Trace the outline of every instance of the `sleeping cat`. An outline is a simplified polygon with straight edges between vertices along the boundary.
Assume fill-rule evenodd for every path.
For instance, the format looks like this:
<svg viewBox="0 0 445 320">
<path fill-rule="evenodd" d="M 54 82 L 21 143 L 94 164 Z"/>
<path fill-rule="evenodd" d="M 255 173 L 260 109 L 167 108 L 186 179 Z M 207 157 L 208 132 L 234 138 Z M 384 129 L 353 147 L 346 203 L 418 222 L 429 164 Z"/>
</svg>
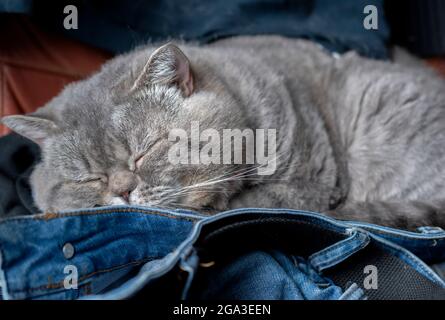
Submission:
<svg viewBox="0 0 445 320">
<path fill-rule="evenodd" d="M 36 166 L 30 179 L 35 202 L 42 211 L 50 211 L 122 204 L 191 209 L 211 214 L 223 210 L 240 207 L 294 208 L 321 212 L 340 219 L 364 221 L 402 228 L 413 228 L 423 225 L 445 226 L 445 82 L 428 69 L 420 65 L 411 66 L 365 59 L 352 52 L 335 57 L 309 41 L 270 36 L 228 38 L 205 46 L 169 43 L 158 48 L 147 46 L 117 57 L 104 65 L 101 71 L 88 79 L 67 86 L 62 93 L 30 116 L 7 116 L 1 120 L 13 130 L 39 144 L 43 158 Z M 277 129 L 276 171 L 271 175 L 257 175 L 254 166 L 246 164 L 172 164 L 167 157 L 173 142 L 168 139 L 169 132 L 176 128 L 190 130 L 191 121 L 197 121 L 202 129 L 210 128 L 220 131 L 228 128 Z"/>
</svg>

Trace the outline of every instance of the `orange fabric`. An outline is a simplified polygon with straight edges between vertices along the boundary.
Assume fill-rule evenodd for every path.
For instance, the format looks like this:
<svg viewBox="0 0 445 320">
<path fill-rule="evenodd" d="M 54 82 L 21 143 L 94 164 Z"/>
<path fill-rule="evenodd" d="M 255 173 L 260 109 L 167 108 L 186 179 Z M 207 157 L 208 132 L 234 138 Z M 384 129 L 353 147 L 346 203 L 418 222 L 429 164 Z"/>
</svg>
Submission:
<svg viewBox="0 0 445 320">
<path fill-rule="evenodd" d="M 58 94 L 63 87 L 70 82 L 84 78 L 99 68 L 101 64 L 112 56 L 108 53 L 87 46 L 78 42 L 45 31 L 34 24 L 26 17 L 18 15 L 7 15 L 2 17 L 0 25 L 0 116 L 32 112 Z M 0 125 L 0 136 L 9 132 L 7 128 Z"/>
<path fill-rule="evenodd" d="M 438 57 L 436 58 L 431 58 L 427 60 L 428 64 L 438 71 L 444 76 L 445 76 L 445 58 L 442 58 Z"/>
</svg>

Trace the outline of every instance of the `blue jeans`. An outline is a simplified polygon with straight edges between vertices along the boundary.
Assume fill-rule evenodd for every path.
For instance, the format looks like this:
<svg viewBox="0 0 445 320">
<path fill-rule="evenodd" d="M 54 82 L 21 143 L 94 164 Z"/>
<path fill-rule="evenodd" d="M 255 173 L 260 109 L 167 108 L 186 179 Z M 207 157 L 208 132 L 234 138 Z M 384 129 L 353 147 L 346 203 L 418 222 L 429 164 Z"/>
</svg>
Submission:
<svg viewBox="0 0 445 320">
<path fill-rule="evenodd" d="M 443 271 L 445 256 L 445 232 L 441 229 L 425 227 L 414 233 L 364 223 L 339 221 L 315 213 L 283 209 L 242 209 L 225 212 L 209 217 L 190 211 L 118 206 L 36 215 L 0 220 L 0 289 L 3 299 L 118 299 L 142 296 L 201 299 L 393 299 L 426 298 L 445 298 L 445 281 L 433 269 Z"/>
</svg>

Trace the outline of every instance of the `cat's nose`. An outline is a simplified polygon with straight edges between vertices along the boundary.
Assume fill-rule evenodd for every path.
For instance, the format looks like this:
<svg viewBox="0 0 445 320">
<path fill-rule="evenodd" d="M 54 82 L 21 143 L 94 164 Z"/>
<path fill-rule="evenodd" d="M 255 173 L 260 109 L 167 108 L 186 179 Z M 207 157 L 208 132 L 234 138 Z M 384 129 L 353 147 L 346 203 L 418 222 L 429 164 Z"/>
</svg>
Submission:
<svg viewBox="0 0 445 320">
<path fill-rule="evenodd" d="M 137 180 L 136 176 L 132 173 L 128 171 L 120 171 L 110 175 L 109 182 L 109 187 L 111 192 L 116 195 L 119 196 L 128 203 L 129 201 L 131 192 L 136 189 L 137 185 Z"/>
<path fill-rule="evenodd" d="M 129 189 L 128 191 L 122 192 L 120 195 L 120 197 L 124 199 L 124 201 L 128 202 L 127 203 L 129 202 L 130 194 L 132 190 L 130 191 Z"/>
</svg>

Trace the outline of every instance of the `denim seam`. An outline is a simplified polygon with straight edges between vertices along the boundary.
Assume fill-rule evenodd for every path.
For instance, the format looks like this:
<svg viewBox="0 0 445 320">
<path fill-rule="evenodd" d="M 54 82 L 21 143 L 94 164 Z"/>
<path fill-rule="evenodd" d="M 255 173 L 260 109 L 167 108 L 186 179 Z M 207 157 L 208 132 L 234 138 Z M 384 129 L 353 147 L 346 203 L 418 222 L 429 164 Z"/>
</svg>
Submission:
<svg viewBox="0 0 445 320">
<path fill-rule="evenodd" d="M 6 300 L 10 298 L 9 297 L 6 279 L 6 275 L 3 269 L 3 255 L 1 245 L 0 248 L 0 290 L 4 299 Z"/>
<path fill-rule="evenodd" d="M 324 249 L 312 255 L 315 258 L 309 258 L 310 263 L 316 270 L 321 271 L 327 267 L 340 262 L 344 260 L 365 247 L 369 242 L 370 240 L 368 235 L 362 233 L 358 233 L 356 239 L 355 237 L 348 239 L 343 240 L 337 243 L 330 247 Z M 341 247 L 357 242 L 358 246 L 352 248 L 346 252 L 340 255 L 336 255 L 324 261 L 317 263 L 317 260 L 323 260 L 327 257 L 319 256 L 327 253 L 331 253 Z"/>
<path fill-rule="evenodd" d="M 311 256 L 316 256 L 310 260 L 315 260 L 320 258 L 317 256 L 323 255 L 326 253 L 336 250 L 337 248 L 349 243 L 350 242 L 352 242 L 356 240 L 355 235 L 353 235 L 355 236 L 348 239 L 345 239 L 341 240 L 338 242 L 319 251 L 311 255 Z"/>
<path fill-rule="evenodd" d="M 186 300 L 188 294 L 192 285 L 193 280 L 195 277 L 198 267 L 199 261 L 199 257 L 196 252 L 196 251 L 192 246 L 191 248 L 191 252 L 187 252 L 186 255 L 181 258 L 179 262 L 179 268 L 184 271 L 187 272 L 187 278 L 185 283 L 184 284 L 182 289 L 181 300 Z"/>
<path fill-rule="evenodd" d="M 362 222 L 352 221 L 343 221 L 346 223 L 354 227 L 356 227 L 375 233 L 387 235 L 399 238 L 406 238 L 418 240 L 445 239 L 445 231 L 439 232 L 434 234 L 432 233 L 424 233 L 405 230 L 395 229 L 388 227 Z"/>
<path fill-rule="evenodd" d="M 424 241 L 445 240 L 445 235 L 443 234 L 436 234 L 438 235 L 430 234 L 420 234 L 417 236 L 407 234 L 407 235 L 400 234 L 387 232 L 382 230 L 374 229 L 375 228 L 360 227 L 370 232 L 375 233 L 383 236 L 387 236 L 396 238 L 401 239 L 415 240 L 417 241 L 419 240 Z"/>
<path fill-rule="evenodd" d="M 32 220 L 44 220 L 46 221 L 55 219 L 66 218 L 77 216 L 92 215 L 115 214 L 125 213 L 129 213 L 133 212 L 145 215 L 151 215 L 151 214 L 168 218 L 171 218 L 179 220 L 184 220 L 192 222 L 200 221 L 200 219 L 196 218 L 168 215 L 169 214 L 153 211 L 146 211 L 139 209 L 109 209 L 101 211 L 86 211 L 63 213 L 46 213 L 32 217 Z M 10 219 L 6 219 L 0 222 L 0 224 L 4 223 L 21 221 L 27 221 L 21 218 L 14 218 Z"/>
<path fill-rule="evenodd" d="M 147 262 L 157 259 L 158 258 L 147 258 L 134 261 L 113 267 L 105 269 L 97 270 L 83 276 L 79 277 L 79 282 L 84 281 L 98 274 L 103 273 L 114 271 L 124 268 L 128 266 L 141 264 Z M 63 287 L 64 281 L 60 281 L 53 284 L 42 285 L 38 287 L 28 288 L 24 290 L 10 290 L 9 293 L 30 293 L 34 291 L 45 290 L 50 290 L 59 289 Z"/>
<path fill-rule="evenodd" d="M 380 230 L 376 228 L 369 227 L 369 230 L 366 226 L 356 225 L 347 221 L 340 221 L 321 214 L 307 211 L 303 211 L 291 209 L 284 209 L 250 208 L 245 208 L 236 213 L 235 210 L 230 210 L 236 214 L 243 213 L 262 213 L 271 214 L 290 215 L 295 217 L 295 214 L 308 214 L 310 215 L 300 215 L 300 217 L 310 221 L 303 221 L 305 223 L 318 226 L 327 227 L 331 231 L 346 234 L 342 229 L 346 229 L 349 227 L 360 228 L 367 232 L 380 234 L 405 240 L 440 241 L 444 240 L 445 235 L 440 235 L 434 236 L 423 234 L 403 234 L 399 234 L 395 231 L 387 230 Z M 323 218 L 332 219 L 333 221 L 326 220 L 311 216 L 310 214 L 317 214 L 323 217 Z M 226 218 L 225 216 L 220 219 Z M 345 226 L 341 224 L 346 224 Z"/>
<path fill-rule="evenodd" d="M 369 232 L 382 234 L 403 239 L 426 240 L 440 240 L 445 239 L 445 232 L 444 234 L 432 236 L 431 234 L 426 234 L 407 231 L 403 231 L 403 235 L 399 233 L 400 231 L 396 229 L 392 230 L 388 227 L 385 227 L 389 230 L 380 230 L 381 226 L 375 225 L 371 225 L 367 226 L 362 223 L 357 224 L 352 221 L 347 221 L 337 220 L 321 213 L 291 209 L 281 209 L 259 208 L 244 208 L 242 209 L 236 209 L 227 211 L 224 213 L 233 213 L 237 214 L 242 213 L 259 213 L 278 214 L 293 215 L 298 214 L 302 217 L 306 218 L 309 220 L 317 220 L 317 224 L 330 227 L 331 230 L 339 232 L 339 229 L 351 227 L 360 228 Z M 312 215 L 319 215 L 316 217 L 310 215 Z"/>
<path fill-rule="evenodd" d="M 445 232 L 439 235 L 433 236 L 427 234 L 421 233 L 402 230 L 402 235 L 399 230 L 386 227 L 383 231 L 381 226 L 363 223 L 357 223 L 353 221 L 339 220 L 335 219 L 323 214 L 309 211 L 290 209 L 281 209 L 259 208 L 244 208 L 242 209 L 237 209 L 226 211 L 232 213 L 256 213 L 289 214 L 293 215 L 298 214 L 303 214 L 304 217 L 312 220 L 316 219 L 320 219 L 319 223 L 323 225 L 329 224 L 334 226 L 336 228 L 346 228 L 350 226 L 372 232 L 394 236 L 400 238 L 406 238 L 418 240 L 434 240 L 438 238 L 445 238 Z M 310 215 L 318 215 L 316 218 Z M 348 226 L 344 226 L 345 223 Z M 239 212 L 235 211 L 239 210 Z M 371 229 L 371 231 L 367 229 Z"/>
<path fill-rule="evenodd" d="M 96 215 L 119 213 L 126 213 L 133 212 L 142 214 L 147 215 L 153 214 L 154 215 L 181 220 L 195 221 L 199 219 L 193 219 L 189 217 L 181 217 L 155 211 L 146 211 L 138 209 L 106 209 L 108 210 L 88 211 L 73 212 L 65 213 L 55 213 L 49 212 L 45 213 L 41 216 L 33 217 L 37 220 L 43 219 L 41 220 L 50 220 L 58 218 L 70 217 L 75 216 Z"/>
<path fill-rule="evenodd" d="M 311 261 L 317 261 L 317 259 L 320 259 L 319 255 L 323 255 L 326 253 L 331 252 L 337 249 L 337 247 L 340 247 L 345 245 L 356 240 L 355 235 L 348 239 L 346 239 L 340 240 L 340 241 L 311 255 L 311 256 L 315 256 L 314 258 L 310 258 Z"/>
<path fill-rule="evenodd" d="M 13 291 L 14 295 L 21 294 L 26 294 L 27 296 L 23 298 L 21 296 L 20 298 L 12 297 L 13 300 L 37 299 L 42 298 L 47 300 L 51 300 L 50 295 L 54 295 L 62 293 L 66 293 L 64 300 L 75 300 L 82 296 L 87 295 L 88 290 L 91 288 L 91 282 L 78 283 L 77 289 L 66 289 L 62 286 L 57 288 L 51 289 L 41 289 L 41 291 L 36 293 L 24 291 Z M 70 296 L 71 291 L 75 293 Z M 68 294 L 69 298 L 66 297 Z M 28 296 L 31 294 L 33 296 Z"/>
</svg>

